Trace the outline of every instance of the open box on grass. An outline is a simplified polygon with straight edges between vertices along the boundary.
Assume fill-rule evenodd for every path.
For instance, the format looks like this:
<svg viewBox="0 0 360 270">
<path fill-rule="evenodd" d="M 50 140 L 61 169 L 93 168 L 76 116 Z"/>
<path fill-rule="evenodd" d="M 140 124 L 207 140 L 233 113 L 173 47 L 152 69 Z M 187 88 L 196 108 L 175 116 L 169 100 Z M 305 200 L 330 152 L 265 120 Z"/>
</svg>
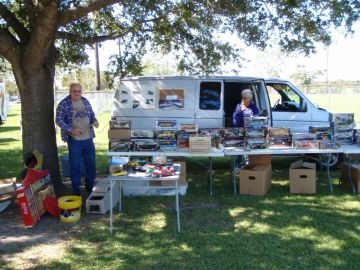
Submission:
<svg viewBox="0 0 360 270">
<path fill-rule="evenodd" d="M 259 165 L 247 165 L 239 170 L 239 194 L 258 195 L 265 195 L 271 187 L 271 165 L 257 164 Z"/>
<path fill-rule="evenodd" d="M 299 160 L 291 163 L 289 171 L 290 187 L 290 193 L 311 194 L 316 194 L 316 163 L 303 162 L 303 160 Z"/>
<path fill-rule="evenodd" d="M 358 193 L 360 193 L 360 164 L 352 164 L 351 167 L 351 176 L 353 184 L 354 184 L 355 190 Z M 352 188 L 351 184 L 349 180 L 349 165 L 345 163 L 342 166 L 342 172 L 340 180 L 342 185 L 347 188 Z"/>
</svg>

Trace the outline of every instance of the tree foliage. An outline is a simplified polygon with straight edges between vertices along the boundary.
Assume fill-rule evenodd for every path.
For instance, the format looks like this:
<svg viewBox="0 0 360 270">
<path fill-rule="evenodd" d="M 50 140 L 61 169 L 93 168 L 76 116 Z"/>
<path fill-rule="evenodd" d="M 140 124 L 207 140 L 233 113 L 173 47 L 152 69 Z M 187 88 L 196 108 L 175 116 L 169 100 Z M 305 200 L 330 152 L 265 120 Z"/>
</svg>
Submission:
<svg viewBox="0 0 360 270">
<path fill-rule="evenodd" d="M 296 50 L 309 54 L 315 51 L 315 42 L 331 43 L 331 28 L 343 26 L 346 31 L 351 31 L 352 24 L 360 18 L 359 1 L 321 1 L 313 0 L 299 1 L 295 0 L 279 1 L 205 1 L 201 0 L 189 1 L 135 1 L 131 0 L 119 1 L 84 1 L 80 0 L 54 1 L 14 1 L 6 0 L 0 6 L 0 15 L 2 19 L 2 39 L 6 36 L 22 41 L 21 35 L 24 31 L 30 37 L 36 29 L 45 28 L 36 22 L 49 4 L 56 5 L 57 13 L 50 15 L 59 20 L 52 30 L 55 36 L 53 37 L 59 57 L 57 64 L 63 67 L 88 63 L 88 57 L 85 52 L 85 47 L 108 39 L 118 39 L 122 47 L 122 54 L 115 53 L 111 62 L 114 72 L 124 76 L 142 74 L 141 58 L 145 53 L 145 47 L 165 53 L 173 52 L 176 56 L 179 69 L 191 73 L 214 73 L 219 71 L 218 67 L 227 61 L 239 59 L 239 52 L 225 40 L 219 40 L 218 34 L 228 32 L 236 33 L 244 42 L 264 49 L 270 38 L 275 35 L 280 37 L 279 42 L 282 49 L 288 52 Z"/>
<path fill-rule="evenodd" d="M 359 1 L 349 0 L 337 1 L 301 0 L 284 0 L 280 1 L 266 0 L 219 0 L 215 1 L 201 0 L 165 0 L 161 1 L 133 0 L 4 0 L 0 1 L 0 55 L 11 64 L 22 102 L 23 143 L 25 152 L 38 147 L 45 155 L 45 166 L 50 166 L 54 172 L 58 171 L 55 132 L 53 121 L 53 88 L 56 64 L 61 67 L 78 67 L 89 61 L 84 48 L 108 40 L 118 40 L 121 44 L 121 54 L 114 52 L 113 71 L 118 76 L 134 75 L 142 73 L 141 58 L 148 49 L 161 53 L 174 53 L 179 70 L 194 74 L 212 74 L 220 71 L 219 67 L 228 61 L 241 61 L 238 49 L 232 46 L 228 40 L 222 38 L 224 33 L 236 33 L 241 40 L 261 48 L 265 48 L 270 37 L 275 35 L 279 36 L 279 44 L 284 51 L 298 51 L 308 54 L 314 51 L 316 42 L 331 43 L 330 30 L 334 27 L 343 27 L 346 32 L 351 32 L 353 23 L 359 19 L 360 14 Z"/>
</svg>

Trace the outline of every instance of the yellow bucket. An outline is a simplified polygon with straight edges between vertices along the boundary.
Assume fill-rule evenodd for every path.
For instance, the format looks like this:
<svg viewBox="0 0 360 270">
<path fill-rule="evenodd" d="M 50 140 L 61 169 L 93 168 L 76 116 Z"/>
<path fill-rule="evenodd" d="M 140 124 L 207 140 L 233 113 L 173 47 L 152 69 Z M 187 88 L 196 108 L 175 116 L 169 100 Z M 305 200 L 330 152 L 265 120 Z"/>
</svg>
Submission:
<svg viewBox="0 0 360 270">
<path fill-rule="evenodd" d="M 81 196 L 77 196 L 74 195 L 70 196 L 64 196 L 58 199 L 58 203 L 60 210 L 60 220 L 63 222 L 75 222 L 79 220 L 81 216 L 81 205 L 82 203 Z"/>
</svg>

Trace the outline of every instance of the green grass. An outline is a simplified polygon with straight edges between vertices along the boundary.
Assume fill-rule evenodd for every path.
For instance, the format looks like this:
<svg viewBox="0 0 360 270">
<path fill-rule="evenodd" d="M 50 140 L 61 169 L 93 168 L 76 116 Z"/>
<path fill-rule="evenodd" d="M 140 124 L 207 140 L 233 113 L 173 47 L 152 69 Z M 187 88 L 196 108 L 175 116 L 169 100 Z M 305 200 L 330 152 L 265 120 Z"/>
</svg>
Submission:
<svg viewBox="0 0 360 270">
<path fill-rule="evenodd" d="M 360 94 L 330 94 L 332 95 L 324 94 L 306 94 L 310 99 L 319 106 L 328 110 L 332 112 L 351 112 L 355 113 L 355 121 L 358 127 L 360 126 Z"/>
<path fill-rule="evenodd" d="M 174 197 L 132 197 L 124 199 L 124 213 L 116 213 L 114 221 L 115 231 L 111 236 L 108 231 L 108 215 L 101 215 L 84 225 L 87 229 L 74 236 L 62 260 L 41 262 L 36 269 L 227 269 L 357 269 L 360 256 L 360 202 L 359 195 L 354 195 L 338 185 L 339 171 L 333 172 L 334 194 L 330 196 L 325 173 L 318 171 L 318 190 L 315 196 L 289 195 L 288 170 L 289 164 L 297 158 L 273 157 L 272 190 L 265 196 L 233 196 L 230 172 L 230 158 L 215 158 L 213 163 L 214 175 L 213 197 L 208 196 L 207 172 L 199 163 L 206 164 L 206 159 L 200 158 L 187 159 L 187 178 L 189 185 L 187 194 L 180 199 L 182 233 L 177 234 L 175 228 L 176 221 L 174 201 Z M 21 143 L 17 137 L 20 129 L 17 127 L 19 110 L 13 110 L 6 125 L 0 128 L 1 140 L 0 161 L 0 178 L 11 175 L 11 171 L 16 172 L 20 162 Z M 107 129 L 108 115 L 98 115 L 100 124 L 95 141 L 100 164 L 97 169 L 103 173 L 106 166 Z"/>
</svg>

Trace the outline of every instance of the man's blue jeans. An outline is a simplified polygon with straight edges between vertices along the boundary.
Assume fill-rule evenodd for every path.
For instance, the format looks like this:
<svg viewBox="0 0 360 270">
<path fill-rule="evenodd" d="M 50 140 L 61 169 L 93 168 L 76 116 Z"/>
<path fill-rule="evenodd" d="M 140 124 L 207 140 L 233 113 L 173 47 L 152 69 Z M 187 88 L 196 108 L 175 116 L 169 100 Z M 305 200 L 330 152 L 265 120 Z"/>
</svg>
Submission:
<svg viewBox="0 0 360 270">
<path fill-rule="evenodd" d="M 80 188 L 81 182 L 81 163 L 83 159 L 85 168 L 85 184 L 88 189 L 92 189 L 94 181 L 96 174 L 96 166 L 95 149 L 93 139 L 83 140 L 76 140 L 70 137 L 68 138 L 69 162 L 70 176 L 72 184 L 73 192 L 76 196 L 81 194 Z"/>
</svg>

